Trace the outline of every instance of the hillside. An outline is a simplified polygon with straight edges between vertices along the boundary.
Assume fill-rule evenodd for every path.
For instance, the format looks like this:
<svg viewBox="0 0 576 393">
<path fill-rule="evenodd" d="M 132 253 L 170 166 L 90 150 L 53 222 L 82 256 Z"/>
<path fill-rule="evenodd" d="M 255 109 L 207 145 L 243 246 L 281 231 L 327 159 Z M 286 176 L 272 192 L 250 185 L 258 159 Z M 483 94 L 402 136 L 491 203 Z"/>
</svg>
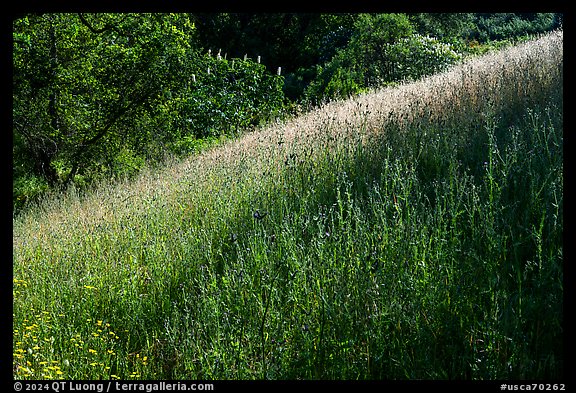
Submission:
<svg viewBox="0 0 576 393">
<path fill-rule="evenodd" d="M 562 151 L 563 35 L 560 31 L 494 54 L 488 54 L 421 81 L 378 90 L 344 101 L 336 101 L 291 120 L 276 123 L 193 157 L 149 170 L 134 180 L 102 185 L 85 194 L 69 190 L 13 218 L 14 336 L 14 374 L 16 378 L 116 379 L 448 379 L 563 378 L 562 335 L 563 273 L 562 269 L 563 187 Z"/>
</svg>

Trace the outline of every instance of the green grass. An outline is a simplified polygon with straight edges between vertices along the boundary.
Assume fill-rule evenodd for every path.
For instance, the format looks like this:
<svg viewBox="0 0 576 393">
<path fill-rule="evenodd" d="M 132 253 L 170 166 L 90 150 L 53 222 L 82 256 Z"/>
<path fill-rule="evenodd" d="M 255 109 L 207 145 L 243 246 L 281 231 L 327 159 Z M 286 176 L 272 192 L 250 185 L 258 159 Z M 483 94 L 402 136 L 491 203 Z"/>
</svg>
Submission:
<svg viewBox="0 0 576 393">
<path fill-rule="evenodd" d="M 135 179 L 103 185 L 90 192 L 70 191 L 48 198 L 14 218 L 13 247 L 13 375 L 19 379 L 63 378 L 68 379 L 552 379 L 563 378 L 563 239 L 562 32 L 479 58 L 446 72 L 418 82 L 380 90 L 342 102 L 335 102 L 295 119 L 273 125 L 160 169 L 150 169 Z"/>
</svg>

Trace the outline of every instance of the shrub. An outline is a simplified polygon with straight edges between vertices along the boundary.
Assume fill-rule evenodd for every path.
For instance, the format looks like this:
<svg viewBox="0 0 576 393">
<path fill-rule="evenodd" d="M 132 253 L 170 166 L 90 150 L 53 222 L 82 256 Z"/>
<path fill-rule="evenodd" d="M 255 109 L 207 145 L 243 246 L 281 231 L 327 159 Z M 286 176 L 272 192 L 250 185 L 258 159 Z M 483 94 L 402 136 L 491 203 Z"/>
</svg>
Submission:
<svg viewBox="0 0 576 393">
<path fill-rule="evenodd" d="M 389 65 L 388 72 L 383 74 L 376 66 L 373 72 L 375 81 L 374 86 L 389 82 L 399 81 L 404 79 L 413 80 L 442 71 L 460 60 L 460 55 L 452 49 L 451 45 L 440 42 L 436 39 L 431 37 L 415 34 L 410 37 L 402 39 L 395 43 L 387 45 L 384 49 Z"/>
<path fill-rule="evenodd" d="M 461 57 L 453 48 L 451 44 L 443 43 L 432 37 L 424 36 L 414 33 L 406 16 L 386 14 L 371 18 L 362 18 L 358 24 L 359 30 L 347 47 L 341 50 L 324 67 L 318 67 L 318 73 L 305 92 L 305 100 L 314 103 L 332 99 L 343 98 L 367 89 L 407 80 L 414 80 L 443 70 L 459 61 Z"/>
<path fill-rule="evenodd" d="M 155 105 L 143 108 L 139 115 L 138 134 L 143 136 L 133 147 L 141 155 L 153 161 L 163 158 L 167 151 L 178 154 L 184 153 L 197 149 L 186 146 L 196 146 L 195 139 L 208 139 L 234 135 L 244 129 L 248 129 L 281 115 L 284 109 L 283 77 L 268 72 L 265 66 L 250 59 L 225 59 L 220 56 L 190 52 L 186 60 L 188 75 L 178 86 L 165 89 L 160 93 Z"/>
</svg>

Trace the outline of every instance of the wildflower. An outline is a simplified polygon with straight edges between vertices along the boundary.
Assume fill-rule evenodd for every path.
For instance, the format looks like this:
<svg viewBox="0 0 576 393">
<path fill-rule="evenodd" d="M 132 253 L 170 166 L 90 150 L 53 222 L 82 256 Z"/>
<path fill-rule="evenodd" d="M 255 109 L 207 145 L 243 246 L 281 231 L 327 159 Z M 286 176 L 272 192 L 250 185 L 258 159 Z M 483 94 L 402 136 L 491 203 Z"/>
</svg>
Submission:
<svg viewBox="0 0 576 393">
<path fill-rule="evenodd" d="M 258 211 L 260 210 L 256 210 L 253 215 L 254 218 L 258 220 L 260 220 L 264 218 L 268 213 L 267 212 L 261 213 Z"/>
<path fill-rule="evenodd" d="M 32 374 L 34 371 L 34 369 L 25 367 L 21 367 L 24 372 L 28 374 Z"/>
</svg>

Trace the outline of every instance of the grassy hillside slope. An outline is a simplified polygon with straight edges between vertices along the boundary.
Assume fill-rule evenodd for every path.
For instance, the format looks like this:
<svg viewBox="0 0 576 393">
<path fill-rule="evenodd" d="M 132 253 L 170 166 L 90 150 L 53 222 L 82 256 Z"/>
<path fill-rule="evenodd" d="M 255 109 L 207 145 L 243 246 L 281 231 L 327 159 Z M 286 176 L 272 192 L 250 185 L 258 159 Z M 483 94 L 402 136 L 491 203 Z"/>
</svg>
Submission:
<svg viewBox="0 0 576 393">
<path fill-rule="evenodd" d="M 30 209 L 13 220 L 13 369 L 15 378 L 118 379 L 446 379 L 559 378 L 563 377 L 563 269 L 562 265 L 563 153 L 562 147 L 563 33 L 555 32 L 540 39 L 484 56 L 422 81 L 376 91 L 342 102 L 334 102 L 292 120 L 270 126 L 198 155 L 143 174 L 133 181 L 103 185 L 84 195 L 72 190 Z"/>
</svg>

